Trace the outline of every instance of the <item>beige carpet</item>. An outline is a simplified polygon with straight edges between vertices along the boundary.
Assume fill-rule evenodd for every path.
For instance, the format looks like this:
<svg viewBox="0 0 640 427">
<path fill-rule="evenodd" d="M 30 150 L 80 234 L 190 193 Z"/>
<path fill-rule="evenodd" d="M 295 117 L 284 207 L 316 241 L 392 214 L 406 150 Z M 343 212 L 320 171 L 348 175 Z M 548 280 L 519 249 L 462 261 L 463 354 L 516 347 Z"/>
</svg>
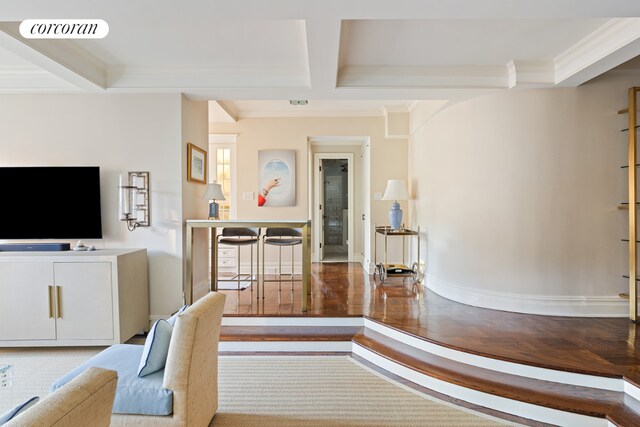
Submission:
<svg viewBox="0 0 640 427">
<path fill-rule="evenodd" d="M 215 427 L 292 427 L 407 426 L 499 426 L 508 424 L 424 397 L 388 381 L 360 366 L 347 357 L 331 356 L 220 356 L 220 393 L 219 410 L 210 426 Z M 72 348 L 68 349 L 0 349 L 0 364 L 9 363 L 14 365 L 13 385 L 0 391 L 0 413 L 33 395 L 45 396 L 51 383 L 75 366 L 97 353 L 101 348 Z"/>
</svg>

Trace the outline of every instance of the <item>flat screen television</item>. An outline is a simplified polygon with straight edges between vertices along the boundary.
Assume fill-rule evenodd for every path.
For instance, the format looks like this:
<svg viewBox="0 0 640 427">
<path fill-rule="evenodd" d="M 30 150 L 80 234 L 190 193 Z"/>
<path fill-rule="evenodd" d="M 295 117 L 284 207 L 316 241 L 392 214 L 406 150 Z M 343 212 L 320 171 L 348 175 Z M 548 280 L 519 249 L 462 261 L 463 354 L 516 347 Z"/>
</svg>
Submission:
<svg viewBox="0 0 640 427">
<path fill-rule="evenodd" d="M 0 239 L 102 239 L 101 205 L 100 200 L 100 167 L 82 167 L 0 167 Z"/>
</svg>

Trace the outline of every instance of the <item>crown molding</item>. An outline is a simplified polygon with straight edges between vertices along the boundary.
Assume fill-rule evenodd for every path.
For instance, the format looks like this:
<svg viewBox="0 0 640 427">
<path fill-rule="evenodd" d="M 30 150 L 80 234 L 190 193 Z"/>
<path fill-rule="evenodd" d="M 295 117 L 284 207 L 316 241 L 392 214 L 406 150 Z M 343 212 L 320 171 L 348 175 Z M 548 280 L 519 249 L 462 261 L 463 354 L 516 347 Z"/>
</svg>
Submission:
<svg viewBox="0 0 640 427">
<path fill-rule="evenodd" d="M 156 88 L 186 90 L 183 88 L 227 88 L 231 89 L 272 87 L 277 88 L 309 88 L 309 75 L 303 70 L 292 68 L 228 69 L 223 70 L 212 67 L 167 67 L 161 68 L 139 67 L 109 67 L 107 72 L 109 87 L 113 89 L 135 89 L 139 88 L 148 89 Z"/>
<path fill-rule="evenodd" d="M 349 136 L 343 137 L 329 136 L 319 137 L 308 137 L 309 144 L 313 146 L 318 145 L 330 146 L 347 145 L 353 146 L 356 145 L 360 145 L 369 141 L 370 138 L 366 136 Z"/>
<path fill-rule="evenodd" d="M 52 74 L 37 67 L 36 66 L 0 66 L 0 92 L 5 93 L 37 93 L 48 92 L 71 93 L 76 93 L 81 91 L 81 89 L 62 79 Z"/>
<path fill-rule="evenodd" d="M 209 134 L 209 144 L 234 144 L 237 142 L 237 138 L 238 134 Z"/>
<path fill-rule="evenodd" d="M 625 48 L 640 40 L 640 18 L 614 18 L 565 51 L 554 58 L 555 80 L 556 85 L 567 81 L 567 86 L 576 86 L 594 77 L 602 72 L 606 71 L 635 56 L 640 52 L 640 46 L 636 46 L 624 55 L 619 55 Z M 603 61 L 610 57 L 615 62 L 602 65 L 591 73 L 582 73 L 584 76 L 574 77 Z M 599 70 L 605 66 L 606 70 Z"/>
<path fill-rule="evenodd" d="M 410 109 L 409 107 L 414 102 L 412 101 L 413 102 L 408 102 L 407 105 L 402 106 L 398 105 L 394 106 L 384 106 L 384 113 L 385 115 L 391 113 L 409 113 Z"/>
<path fill-rule="evenodd" d="M 283 111 L 238 111 L 238 118 L 284 118 L 288 117 L 297 118 L 316 118 L 335 117 L 339 118 L 348 117 L 380 117 L 384 116 L 382 109 L 363 109 L 359 110 L 317 110 Z"/>
</svg>

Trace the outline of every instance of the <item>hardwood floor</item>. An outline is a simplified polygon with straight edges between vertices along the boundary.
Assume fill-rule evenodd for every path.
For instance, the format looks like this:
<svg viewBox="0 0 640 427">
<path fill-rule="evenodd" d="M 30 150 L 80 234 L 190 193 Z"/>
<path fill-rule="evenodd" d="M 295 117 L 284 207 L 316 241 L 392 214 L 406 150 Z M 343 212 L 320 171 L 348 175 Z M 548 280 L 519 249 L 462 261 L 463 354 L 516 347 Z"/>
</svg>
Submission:
<svg viewBox="0 0 640 427">
<path fill-rule="evenodd" d="M 301 313 L 300 283 L 283 282 L 280 294 L 277 283 L 267 283 L 265 299 L 251 299 L 251 291 L 223 291 L 228 296 L 224 317 L 364 317 L 440 346 L 490 358 L 543 368 L 619 379 L 623 377 L 632 384 L 640 384 L 640 342 L 637 338 L 638 326 L 625 318 L 577 318 L 521 314 L 474 307 L 445 299 L 408 279 L 395 278 L 386 280 L 384 286 L 365 274 L 361 266 L 354 263 L 325 263 L 312 266 L 311 299 L 308 313 Z M 618 426 L 640 425 L 640 403 L 621 392 L 552 382 L 482 369 L 429 354 L 365 328 L 343 325 L 316 327 L 292 326 L 223 326 L 220 341 L 350 341 L 378 355 L 408 367 L 422 375 L 470 389 L 541 407 L 608 420 Z M 506 419 L 533 426 L 548 425 L 542 422 L 507 414 L 453 398 L 446 398 L 451 402 Z M 383 369 L 384 374 L 391 377 L 392 373 Z M 440 395 L 436 392 L 425 390 L 428 394 Z"/>
<path fill-rule="evenodd" d="M 355 263 L 326 263 L 312 265 L 312 296 L 309 311 L 302 314 L 300 302 L 300 282 L 294 283 L 293 293 L 289 282 L 282 283 L 281 301 L 278 305 L 278 283 L 267 283 L 265 299 L 251 301 L 249 289 L 240 292 L 234 291 L 224 291 L 228 298 L 224 316 L 313 316 L 332 317 L 365 316 L 432 342 L 473 353 L 535 366 L 603 376 L 617 377 L 626 375 L 629 380 L 640 384 L 640 341 L 637 336 L 639 326 L 623 318 L 576 318 L 522 314 L 485 309 L 462 304 L 443 298 L 419 285 L 412 285 L 410 280 L 392 279 L 382 286 L 364 273 L 360 265 Z"/>
</svg>

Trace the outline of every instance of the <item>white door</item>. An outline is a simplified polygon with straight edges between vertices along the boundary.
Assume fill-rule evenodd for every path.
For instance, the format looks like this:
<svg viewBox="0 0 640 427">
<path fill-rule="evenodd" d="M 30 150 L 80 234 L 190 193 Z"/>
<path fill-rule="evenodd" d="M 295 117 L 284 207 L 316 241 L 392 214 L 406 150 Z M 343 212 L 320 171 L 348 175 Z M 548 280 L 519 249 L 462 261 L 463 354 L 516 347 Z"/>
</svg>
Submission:
<svg viewBox="0 0 640 427">
<path fill-rule="evenodd" d="M 318 233 L 319 251 L 319 259 L 321 262 L 324 258 L 324 253 L 325 243 L 324 234 L 325 222 L 327 217 L 325 213 L 326 209 L 325 203 L 324 186 L 325 177 L 324 172 L 322 166 L 322 161 L 320 158 L 320 163 L 318 167 L 318 180 L 319 184 L 318 188 L 319 214 L 319 218 L 320 232 Z"/>
<path fill-rule="evenodd" d="M 56 340 L 56 324 L 53 312 L 53 293 L 53 269 L 51 263 L 17 262 L 0 263 L 0 340 Z"/>
<path fill-rule="evenodd" d="M 362 232 L 364 237 L 363 254 L 363 265 L 366 271 L 371 274 L 372 272 L 370 268 L 372 262 L 371 241 L 371 231 L 372 229 L 370 215 L 371 192 L 370 179 L 370 146 L 369 142 L 365 142 L 362 146 L 361 160 L 362 182 L 362 202 L 363 210 L 361 218 Z"/>
<path fill-rule="evenodd" d="M 57 321 L 57 339 L 83 339 L 108 340 L 114 338 L 113 323 L 113 312 L 111 276 L 111 262 L 96 262 L 94 263 L 54 263 L 54 270 L 57 304 L 60 309 Z"/>
</svg>

